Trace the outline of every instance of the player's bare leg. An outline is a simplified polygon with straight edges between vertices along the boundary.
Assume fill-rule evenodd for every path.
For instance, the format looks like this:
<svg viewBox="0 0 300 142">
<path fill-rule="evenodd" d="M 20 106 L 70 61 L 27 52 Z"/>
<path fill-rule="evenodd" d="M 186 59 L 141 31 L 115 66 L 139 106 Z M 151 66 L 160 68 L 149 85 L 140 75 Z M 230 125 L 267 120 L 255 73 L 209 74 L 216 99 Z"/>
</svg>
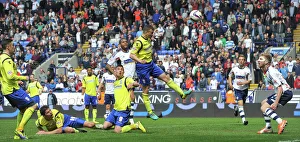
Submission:
<svg viewBox="0 0 300 142">
<path fill-rule="evenodd" d="M 282 134 L 282 132 L 283 132 L 286 125 L 287 125 L 287 121 L 280 118 L 271 107 L 267 102 L 267 99 L 263 100 L 265 101 L 262 101 L 261 111 L 262 111 L 265 117 L 266 127 L 259 131 L 258 130 L 258 134 L 266 133 L 270 133 L 274 131 L 272 130 L 270 122 L 271 122 L 271 117 L 274 120 L 278 123 L 278 134 Z"/>
<path fill-rule="evenodd" d="M 185 92 L 172 80 L 171 80 L 169 76 L 164 73 L 162 74 L 157 78 L 163 81 L 171 88 L 180 95 L 182 99 L 184 99 L 188 96 L 187 95 L 191 94 L 192 90 L 185 91 Z"/>
<path fill-rule="evenodd" d="M 113 124 L 107 121 L 105 121 L 103 125 L 103 129 L 108 130 L 106 129 L 110 129 L 113 125 Z"/>
</svg>

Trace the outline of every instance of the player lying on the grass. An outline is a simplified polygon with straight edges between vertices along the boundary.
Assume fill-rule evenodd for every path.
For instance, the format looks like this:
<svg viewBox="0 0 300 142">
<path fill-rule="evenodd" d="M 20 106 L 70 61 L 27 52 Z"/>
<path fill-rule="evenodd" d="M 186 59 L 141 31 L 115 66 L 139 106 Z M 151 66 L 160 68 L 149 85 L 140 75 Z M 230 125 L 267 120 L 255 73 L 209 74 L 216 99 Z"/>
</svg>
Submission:
<svg viewBox="0 0 300 142">
<path fill-rule="evenodd" d="M 132 78 L 128 77 L 124 77 L 124 69 L 122 65 L 118 65 L 115 70 L 115 74 L 117 79 L 114 83 L 114 91 L 115 103 L 114 108 L 107 118 L 103 125 L 103 129 L 108 129 L 112 127 L 113 126 L 115 126 L 114 131 L 114 132 L 118 133 L 122 133 L 127 132 L 133 129 L 139 129 L 143 132 L 147 132 L 146 131 L 142 124 L 139 122 L 133 124 L 127 125 L 128 124 L 130 112 L 131 104 L 130 90 L 131 90 L 135 87 L 139 87 L 139 83 L 135 82 Z"/>
<path fill-rule="evenodd" d="M 277 122 L 278 124 L 278 134 L 281 134 L 284 130 L 285 126 L 287 125 L 287 121 L 280 118 L 275 111 L 278 106 L 284 106 L 287 102 L 291 100 L 293 96 L 293 92 L 292 92 L 290 87 L 282 75 L 278 70 L 271 66 L 272 62 L 272 58 L 271 55 L 267 54 L 261 54 L 258 60 L 258 65 L 262 71 L 267 81 L 275 87 L 275 93 L 270 96 L 266 99 L 261 102 L 261 110 L 263 113 L 266 124 L 266 127 L 265 127 L 261 130 L 257 132 L 258 134 L 267 133 L 272 133 L 273 131 L 271 127 L 271 118 Z"/>
<path fill-rule="evenodd" d="M 100 128 L 101 125 L 100 124 L 96 124 L 93 122 L 89 122 L 79 118 L 67 115 L 68 114 L 63 114 L 57 110 L 55 109 L 50 109 L 49 106 L 45 105 L 41 107 L 40 110 L 41 115 L 36 122 L 36 127 L 37 127 L 39 131 L 38 130 L 37 134 L 53 134 L 70 133 L 87 132 L 84 130 L 76 129 L 79 128 L 85 127 L 90 128 Z M 44 125 L 48 131 L 45 131 L 43 128 Z"/>
</svg>

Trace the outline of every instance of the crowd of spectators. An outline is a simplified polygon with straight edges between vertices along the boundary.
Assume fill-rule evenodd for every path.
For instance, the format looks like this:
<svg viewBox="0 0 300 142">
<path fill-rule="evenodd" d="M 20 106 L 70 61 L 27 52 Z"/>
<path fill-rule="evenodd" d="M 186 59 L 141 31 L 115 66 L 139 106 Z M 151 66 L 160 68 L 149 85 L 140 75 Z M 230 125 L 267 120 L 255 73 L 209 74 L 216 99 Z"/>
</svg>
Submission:
<svg viewBox="0 0 300 142">
<path fill-rule="evenodd" d="M 205 90 L 210 89 L 215 90 L 225 88 L 227 76 L 232 67 L 237 66 L 237 57 L 241 54 L 245 55 L 249 67 L 253 68 L 255 84 L 263 79 L 256 64 L 259 54 L 271 46 L 289 46 L 293 41 L 293 30 L 297 25 L 297 16 L 300 12 L 299 3 L 293 0 L 289 1 L 269 0 L 232 0 L 228 1 L 220 0 L 119 0 L 112 1 L 106 0 L 92 0 L 88 1 L 78 0 L 64 0 L 60 1 L 44 0 L 20 0 L 11 2 L 9 0 L 5 3 L 0 4 L 1 16 L 0 28 L 1 32 L 0 41 L 6 38 L 13 38 L 16 48 L 15 61 L 21 74 L 29 75 L 35 67 L 57 52 L 73 52 L 78 58 L 79 67 L 83 68 L 80 74 L 76 74 L 73 67 L 67 64 L 65 65 L 68 70 L 67 74 L 60 75 L 55 73 L 56 66 L 53 62 L 47 71 L 41 70 L 38 79 L 45 86 L 45 90 L 80 91 L 82 78 L 86 73 L 86 68 L 92 67 L 99 78 L 105 71 L 105 65 L 109 58 L 120 49 L 117 41 L 121 38 L 127 38 L 131 46 L 136 38 L 142 35 L 143 25 L 152 25 L 155 29 L 153 39 L 154 52 L 153 59 L 178 85 L 185 89 Z M 189 20 L 189 13 L 193 10 L 200 10 L 203 15 L 202 20 L 197 22 Z M 164 83 L 156 79 L 151 78 L 151 90 L 158 90 L 167 89 Z M 90 41 L 89 48 L 85 51 L 81 45 L 86 41 Z"/>
</svg>

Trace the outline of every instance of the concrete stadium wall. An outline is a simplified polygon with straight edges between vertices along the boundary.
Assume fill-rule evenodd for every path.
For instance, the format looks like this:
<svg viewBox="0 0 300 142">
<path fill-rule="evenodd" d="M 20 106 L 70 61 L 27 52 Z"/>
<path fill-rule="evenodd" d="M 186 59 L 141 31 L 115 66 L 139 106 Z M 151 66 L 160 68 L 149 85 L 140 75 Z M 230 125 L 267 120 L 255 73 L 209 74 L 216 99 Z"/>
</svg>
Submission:
<svg viewBox="0 0 300 142">
<path fill-rule="evenodd" d="M 46 72 L 44 73 L 47 73 L 47 69 L 48 69 L 50 64 L 53 59 L 56 66 L 58 64 L 57 61 L 58 60 L 57 57 L 58 57 L 57 54 L 59 53 L 57 53 L 53 55 L 43 63 L 39 66 L 33 71 L 33 74 L 38 75 L 40 73 L 40 69 L 42 69 Z"/>
<path fill-rule="evenodd" d="M 68 54 L 72 55 L 74 53 L 57 53 L 53 55 L 43 63 L 39 66 L 33 71 L 33 74 L 39 74 L 40 69 L 43 69 L 47 74 L 47 71 L 52 60 L 54 60 L 54 63 L 57 67 L 58 65 L 58 56 L 60 55 L 64 55 Z M 77 57 L 78 56 L 73 56 L 67 61 L 66 62 L 70 63 L 73 68 L 78 66 Z M 57 68 L 56 73 L 59 74 L 65 73 L 65 69 L 63 68 Z"/>
<path fill-rule="evenodd" d="M 65 62 L 65 63 L 69 63 L 71 66 L 71 67 L 75 68 L 78 67 L 78 61 L 77 56 L 72 56 L 72 57 Z M 56 73 L 59 74 L 65 74 L 66 73 L 67 75 L 67 70 L 64 68 L 57 68 Z M 72 53 L 67 53 L 70 54 L 74 54 Z"/>
</svg>

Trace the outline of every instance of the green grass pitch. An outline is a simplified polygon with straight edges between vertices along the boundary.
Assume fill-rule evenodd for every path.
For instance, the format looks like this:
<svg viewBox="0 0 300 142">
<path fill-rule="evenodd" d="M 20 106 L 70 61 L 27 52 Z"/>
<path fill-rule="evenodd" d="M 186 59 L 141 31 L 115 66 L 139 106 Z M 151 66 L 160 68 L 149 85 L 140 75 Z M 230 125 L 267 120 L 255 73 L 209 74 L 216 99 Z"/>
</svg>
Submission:
<svg viewBox="0 0 300 142">
<path fill-rule="evenodd" d="M 248 118 L 249 123 L 246 127 L 241 123 L 241 119 L 237 116 L 232 118 L 162 118 L 156 121 L 154 121 L 149 118 L 135 118 L 135 121 L 141 121 L 147 130 L 147 133 L 143 133 L 139 130 L 134 130 L 124 134 L 116 134 L 111 130 L 106 130 L 86 129 L 88 133 L 67 134 L 45 135 L 36 135 L 37 130 L 34 124 L 34 120 L 30 120 L 26 126 L 25 131 L 31 142 L 72 142 L 76 141 L 81 142 L 99 141 L 104 142 L 106 141 L 111 142 L 161 142 L 172 142 L 179 141 L 183 142 L 214 141 L 228 141 L 232 142 L 239 141 L 247 141 L 255 142 L 262 141 L 266 142 L 281 141 L 300 141 L 300 118 L 284 118 L 289 120 L 285 130 L 281 135 L 277 135 L 277 124 L 274 120 L 272 123 L 274 134 L 264 134 L 260 135 L 255 133 L 265 126 L 263 118 Z M 0 141 L 2 142 L 13 141 L 13 134 L 16 124 L 16 119 L 0 119 Z M 103 122 L 103 119 L 98 119 L 102 122 Z"/>
</svg>

